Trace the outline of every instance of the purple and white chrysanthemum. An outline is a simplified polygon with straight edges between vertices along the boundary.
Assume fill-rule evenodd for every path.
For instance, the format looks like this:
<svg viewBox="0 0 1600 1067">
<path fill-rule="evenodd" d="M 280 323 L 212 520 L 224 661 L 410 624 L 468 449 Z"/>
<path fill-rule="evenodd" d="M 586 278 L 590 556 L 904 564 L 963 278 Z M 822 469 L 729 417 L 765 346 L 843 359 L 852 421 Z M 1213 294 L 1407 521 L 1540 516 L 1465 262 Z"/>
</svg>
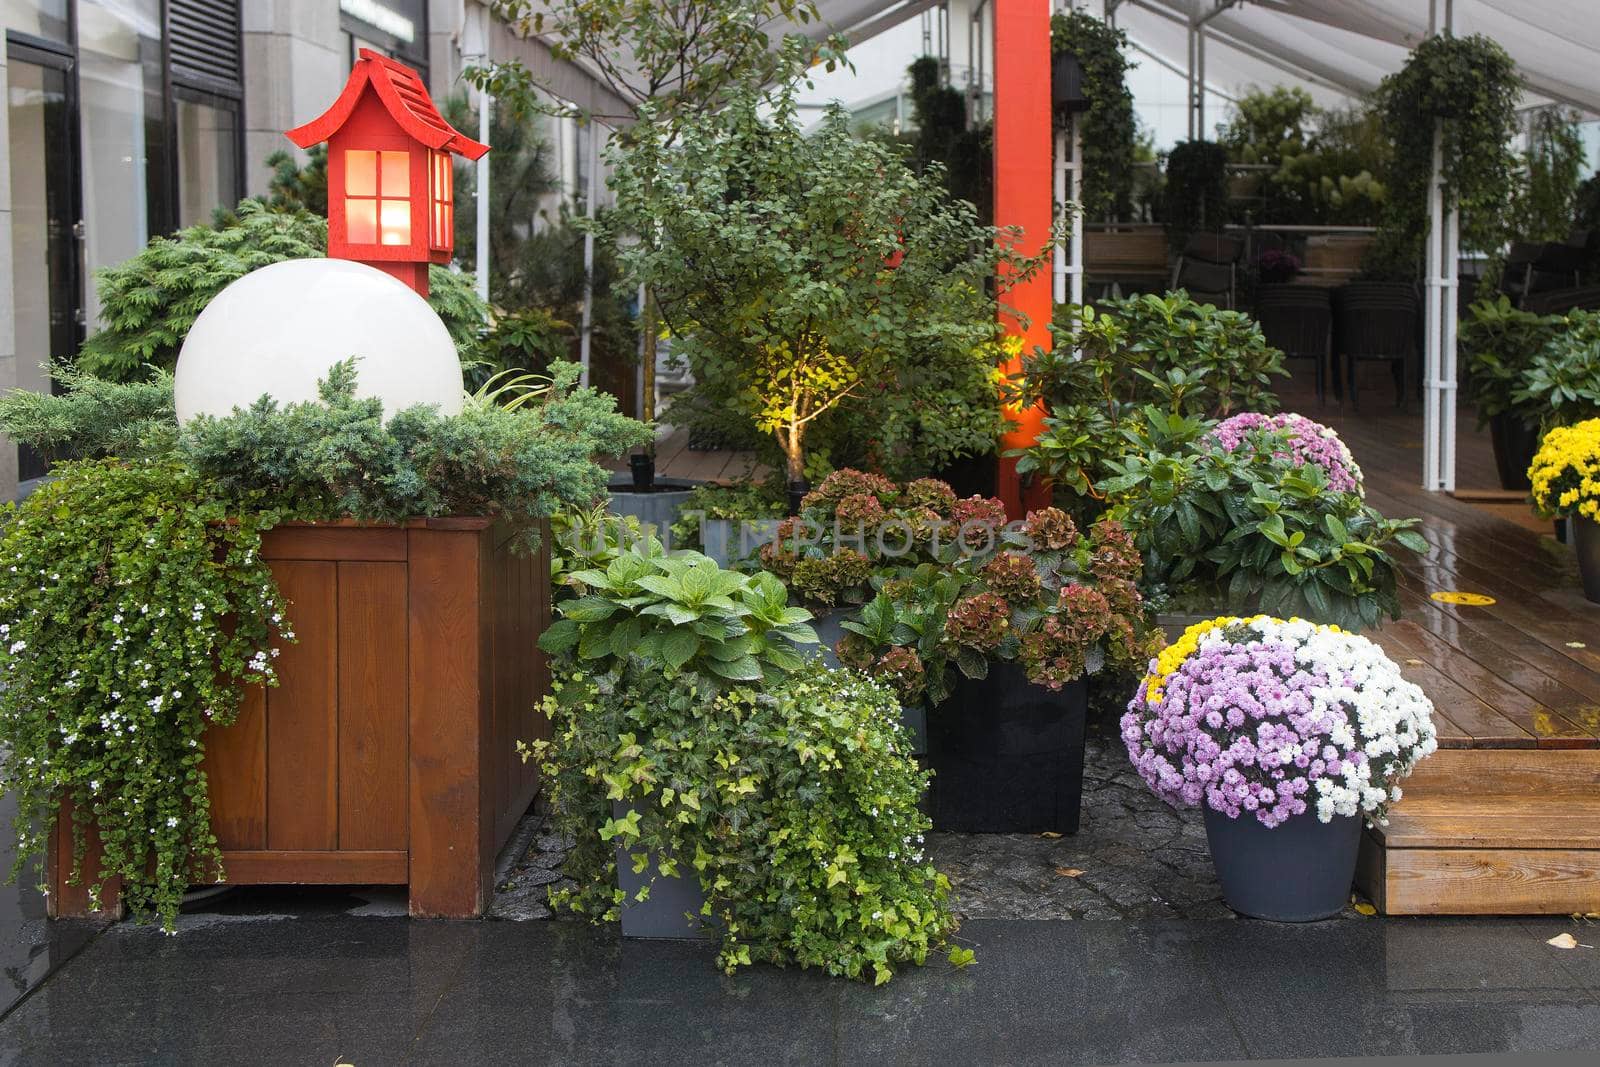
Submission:
<svg viewBox="0 0 1600 1067">
<path fill-rule="evenodd" d="M 1269 828 L 1310 810 L 1323 822 L 1360 813 L 1375 822 L 1401 793 L 1398 782 L 1438 746 L 1430 701 L 1375 644 L 1357 635 L 1299 620 L 1286 621 L 1262 616 L 1221 625 L 1199 624 L 1194 649 L 1172 670 L 1158 676 L 1155 662 L 1121 720 L 1122 736 L 1135 767 L 1153 791 L 1175 807 L 1207 806 L 1234 819 L 1247 812 Z"/>
<path fill-rule="evenodd" d="M 1332 429 L 1298 414 L 1286 413 L 1271 416 L 1247 411 L 1222 421 L 1208 434 L 1208 439 L 1231 453 L 1250 440 L 1255 431 L 1288 431 L 1290 451 L 1286 457 L 1299 467 L 1311 463 L 1324 471 L 1330 488 L 1340 491 L 1362 493 L 1363 475 L 1348 448 Z"/>
</svg>

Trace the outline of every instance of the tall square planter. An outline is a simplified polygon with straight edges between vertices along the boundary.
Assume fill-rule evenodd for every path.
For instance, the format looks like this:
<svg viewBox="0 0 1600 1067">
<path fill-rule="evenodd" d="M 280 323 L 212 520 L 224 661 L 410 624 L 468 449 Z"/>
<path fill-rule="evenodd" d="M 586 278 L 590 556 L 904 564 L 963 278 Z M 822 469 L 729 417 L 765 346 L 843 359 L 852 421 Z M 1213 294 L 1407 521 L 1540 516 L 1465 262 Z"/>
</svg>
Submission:
<svg viewBox="0 0 1600 1067">
<path fill-rule="evenodd" d="M 209 729 L 204 742 L 213 822 L 228 884 L 406 885 L 413 917 L 480 916 L 489 901 L 494 860 L 539 788 L 537 768 L 519 758 L 515 743 L 548 735 L 549 725 L 538 704 L 548 689 L 548 667 L 536 644 L 550 617 L 548 529 L 537 554 L 511 552 L 510 530 L 486 518 L 417 519 L 401 525 L 285 524 L 266 534 L 262 550 L 286 600 L 297 642 L 281 646 L 278 687 L 248 689 L 235 724 Z M 87 914 L 86 887 L 69 885 L 72 831 L 65 811 L 52 842 L 49 869 L 51 915 Z M 121 907 L 109 886 L 102 907 L 115 915 Z"/>
</svg>

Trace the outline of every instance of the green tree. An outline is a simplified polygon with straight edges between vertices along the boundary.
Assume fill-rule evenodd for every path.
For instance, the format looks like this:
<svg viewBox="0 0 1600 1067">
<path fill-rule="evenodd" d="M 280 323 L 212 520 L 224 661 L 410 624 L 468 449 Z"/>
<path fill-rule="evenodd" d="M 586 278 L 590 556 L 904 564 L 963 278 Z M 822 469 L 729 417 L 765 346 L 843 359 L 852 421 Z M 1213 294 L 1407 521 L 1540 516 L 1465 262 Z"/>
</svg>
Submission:
<svg viewBox="0 0 1600 1067">
<path fill-rule="evenodd" d="M 949 197 L 937 169 L 919 177 L 886 145 L 853 137 L 844 111 L 833 108 L 810 137 L 802 132 L 792 89 L 783 88 L 766 97 L 746 93 L 715 118 L 685 129 L 674 148 L 661 127 L 613 156 L 618 209 L 608 221 L 612 231 L 654 235 L 622 250 L 630 274 L 654 288 L 679 350 L 688 357 L 703 388 L 715 390 L 777 440 L 790 482 L 804 481 L 808 432 L 852 398 L 867 402 L 922 345 L 951 345 L 968 352 L 995 338 L 994 304 L 980 296 L 1002 262 L 1022 274 L 1038 268 L 1038 260 L 1021 260 L 993 229 L 978 224 L 972 204 Z"/>
<path fill-rule="evenodd" d="M 1528 145 L 1519 160 L 1519 182 L 1513 186 L 1510 211 L 1512 232 L 1525 241 L 1563 241 L 1574 226 L 1579 185 L 1585 161 L 1585 152 L 1576 113 L 1559 107 L 1537 109 L 1530 117 Z"/>
</svg>

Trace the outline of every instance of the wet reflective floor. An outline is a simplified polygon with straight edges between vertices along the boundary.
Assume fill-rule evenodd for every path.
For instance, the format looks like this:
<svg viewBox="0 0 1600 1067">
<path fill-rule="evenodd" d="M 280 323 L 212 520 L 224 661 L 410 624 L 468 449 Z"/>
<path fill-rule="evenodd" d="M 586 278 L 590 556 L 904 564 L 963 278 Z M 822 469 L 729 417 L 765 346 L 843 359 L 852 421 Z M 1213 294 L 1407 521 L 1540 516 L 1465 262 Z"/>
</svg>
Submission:
<svg viewBox="0 0 1600 1067">
<path fill-rule="evenodd" d="M 704 943 L 620 941 L 612 932 L 568 922 L 425 922 L 347 914 L 311 906 L 295 915 L 190 915 L 177 938 L 129 924 L 87 932 L 59 927 L 31 950 L 5 946 L 30 992 L 0 1020 L 0 1063 L 94 1063 L 351 1064 L 440 1063 L 858 1063 L 862 1062 L 1103 1063 L 1323 1056 L 1600 1050 L 1600 949 L 1554 949 L 1545 939 L 1572 930 L 1581 943 L 1600 944 L 1600 928 L 1559 920 L 1340 920 L 1297 927 L 1252 922 L 971 920 L 959 934 L 977 953 L 977 964 L 957 972 L 941 959 L 878 988 L 763 965 L 724 977 Z M 356 911 L 383 908 L 338 893 Z"/>
</svg>

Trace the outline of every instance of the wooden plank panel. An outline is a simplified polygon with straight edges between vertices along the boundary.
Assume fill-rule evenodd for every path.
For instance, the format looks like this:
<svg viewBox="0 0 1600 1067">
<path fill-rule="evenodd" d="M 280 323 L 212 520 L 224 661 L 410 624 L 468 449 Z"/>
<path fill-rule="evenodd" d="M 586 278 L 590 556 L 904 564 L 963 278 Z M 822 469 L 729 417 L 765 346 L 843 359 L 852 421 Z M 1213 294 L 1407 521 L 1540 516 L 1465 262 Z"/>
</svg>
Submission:
<svg viewBox="0 0 1600 1067">
<path fill-rule="evenodd" d="M 1440 750 L 1421 762 L 1403 786 L 1407 798 L 1403 804 L 1424 796 L 1455 797 L 1473 793 L 1560 798 L 1575 797 L 1600 797 L 1600 751 L 1590 750 L 1500 749 Z"/>
<path fill-rule="evenodd" d="M 485 816 L 485 743 L 482 621 L 485 559 L 491 534 L 410 529 L 408 606 L 410 759 L 409 810 L 410 827 L 409 910 L 417 917 L 474 917 L 482 913 L 489 893 L 493 859 L 488 840 L 491 828 Z"/>
<path fill-rule="evenodd" d="M 1600 910 L 1600 850 L 1566 849 L 1418 849 L 1388 848 L 1385 857 L 1385 912 L 1391 914 L 1567 914 Z"/>
<path fill-rule="evenodd" d="M 1500 798 L 1483 797 L 1479 803 L 1444 809 L 1436 813 L 1419 813 L 1399 808 L 1391 813 L 1389 825 L 1383 828 L 1383 842 L 1387 848 L 1463 848 L 1496 849 L 1550 848 L 1600 850 L 1600 807 L 1590 806 L 1587 811 L 1557 812 L 1531 810 L 1529 805 L 1503 804 L 1500 811 L 1490 810 Z"/>
<path fill-rule="evenodd" d="M 1420 659 L 1460 685 L 1501 716 L 1534 738 L 1538 747 L 1591 747 L 1596 741 L 1594 734 L 1573 723 L 1505 681 L 1496 674 L 1412 622 L 1402 621 L 1383 628 L 1414 658 Z"/>
<path fill-rule="evenodd" d="M 268 851 L 235 850 L 223 852 L 223 857 L 229 885 L 273 884 L 396 885 L 405 884 L 408 873 L 408 854 L 402 850 L 342 851 Z"/>
<path fill-rule="evenodd" d="M 274 564 L 272 570 L 289 605 L 288 614 L 299 641 L 285 645 L 278 663 L 280 685 L 268 691 L 266 706 L 267 756 L 267 845 L 269 849 L 334 849 L 338 840 L 337 770 L 338 766 L 336 650 L 337 566 L 334 562 L 286 561 Z"/>
<path fill-rule="evenodd" d="M 212 812 L 212 826 L 222 849 L 258 849 L 266 847 L 267 795 L 266 695 L 264 687 L 256 685 L 245 688 L 237 718 L 231 726 L 211 726 L 204 736 L 205 754 L 203 766 L 207 776 Z"/>
<path fill-rule="evenodd" d="M 293 560 L 339 561 L 344 560 L 404 562 L 407 532 L 399 527 L 351 528 L 328 525 L 311 526 L 282 526 L 271 531 L 263 538 L 263 557 L 270 561 Z"/>
<path fill-rule="evenodd" d="M 408 818 L 406 564 L 400 563 L 343 562 L 338 565 L 338 846 L 348 850 L 405 849 L 407 840 Z"/>
</svg>

